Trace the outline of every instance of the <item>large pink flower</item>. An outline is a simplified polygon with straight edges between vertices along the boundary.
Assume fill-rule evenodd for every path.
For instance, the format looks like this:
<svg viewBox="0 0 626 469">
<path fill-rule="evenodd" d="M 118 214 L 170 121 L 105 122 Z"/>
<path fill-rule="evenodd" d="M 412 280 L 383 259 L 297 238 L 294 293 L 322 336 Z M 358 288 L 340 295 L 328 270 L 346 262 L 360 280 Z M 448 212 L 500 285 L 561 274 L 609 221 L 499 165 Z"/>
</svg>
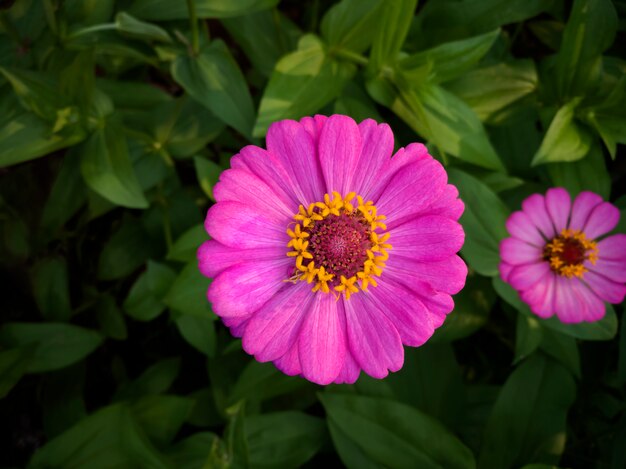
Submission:
<svg viewBox="0 0 626 469">
<path fill-rule="evenodd" d="M 451 295 L 463 288 L 467 271 L 463 261 L 456 254 L 464 242 L 464 232 L 457 221 L 464 208 L 455 187 L 447 184 L 446 172 L 421 144 L 412 144 L 393 155 L 393 134 L 388 126 L 368 119 L 357 125 L 350 117 L 336 115 L 281 121 L 271 126 L 267 135 L 267 150 L 254 146 L 247 146 L 231 159 L 232 169 L 224 171 L 214 191 L 217 202 L 209 211 L 204 225 L 212 240 L 205 242 L 198 251 L 199 267 L 204 275 L 214 278 L 207 295 L 215 311 L 235 336 L 242 337 L 244 350 L 262 362 L 272 361 L 287 375 L 300 375 L 318 384 L 355 382 L 361 370 L 378 379 L 403 367 L 403 345 L 420 346 L 428 340 L 453 308 Z"/>
<path fill-rule="evenodd" d="M 500 245 L 501 264 L 500 271 L 502 278 L 517 290 L 522 298 L 539 317 L 548 318 L 555 314 L 564 323 L 592 322 L 601 319 L 605 313 L 604 302 L 621 303 L 626 293 L 626 236 L 622 234 L 605 237 L 618 223 L 620 215 L 619 210 L 593 192 L 581 192 L 572 203 L 568 192 L 562 188 L 551 188 L 544 196 L 535 193 L 523 201 L 522 211 L 514 212 L 507 221 L 506 225 L 511 237 L 503 240 Z"/>
</svg>

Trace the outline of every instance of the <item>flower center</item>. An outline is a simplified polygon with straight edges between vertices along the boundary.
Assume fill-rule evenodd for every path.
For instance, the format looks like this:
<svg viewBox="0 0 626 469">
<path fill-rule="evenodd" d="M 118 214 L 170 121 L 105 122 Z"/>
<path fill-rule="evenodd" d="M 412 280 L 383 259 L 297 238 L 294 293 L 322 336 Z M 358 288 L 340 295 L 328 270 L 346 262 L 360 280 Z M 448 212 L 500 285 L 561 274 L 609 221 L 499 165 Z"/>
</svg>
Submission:
<svg viewBox="0 0 626 469">
<path fill-rule="evenodd" d="M 560 275 L 570 278 L 575 277 L 582 278 L 584 273 L 588 270 L 584 265 L 585 260 L 589 260 L 593 265 L 597 261 L 598 255 L 598 248 L 595 242 L 587 239 L 584 233 L 578 230 L 567 229 L 563 229 L 560 235 L 555 237 L 545 245 L 543 252 L 543 259 L 549 261 L 551 270 Z"/>
<path fill-rule="evenodd" d="M 365 202 L 353 192 L 343 197 L 335 191 L 332 196 L 325 194 L 324 201 L 310 204 L 307 209 L 302 204 L 294 217 L 296 226 L 286 231 L 291 239 L 286 247 L 293 249 L 286 254 L 296 258 L 293 275 L 289 280 L 294 282 L 303 281 L 314 283 L 313 290 L 328 293 L 332 290 L 340 295 L 344 293 L 347 299 L 360 290 L 367 290 L 369 285 L 378 286 L 374 276 L 380 276 L 385 266 L 384 262 L 388 257 L 387 249 L 391 249 L 391 245 L 387 243 L 389 235 L 384 233 L 386 226 L 382 221 L 386 216 L 376 214 L 376 208 L 371 201 Z M 352 203 L 356 196 L 357 204 Z"/>
</svg>

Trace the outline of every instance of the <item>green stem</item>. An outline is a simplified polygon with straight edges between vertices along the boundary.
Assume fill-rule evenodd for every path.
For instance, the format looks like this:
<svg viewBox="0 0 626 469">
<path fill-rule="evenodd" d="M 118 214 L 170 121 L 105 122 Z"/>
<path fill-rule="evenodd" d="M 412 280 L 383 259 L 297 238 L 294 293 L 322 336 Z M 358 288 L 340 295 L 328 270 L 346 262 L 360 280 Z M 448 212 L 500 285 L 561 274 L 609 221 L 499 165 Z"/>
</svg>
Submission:
<svg viewBox="0 0 626 469">
<path fill-rule="evenodd" d="M 367 66 L 370 61 L 365 56 L 356 53 L 346 49 L 337 49 L 332 51 L 332 55 L 344 58 L 350 61 L 360 65 Z"/>
<path fill-rule="evenodd" d="M 199 51 L 199 32 L 196 12 L 194 0 L 187 0 L 187 4 L 192 38 L 192 42 L 191 46 L 193 54 L 197 55 Z"/>
<path fill-rule="evenodd" d="M 80 29 L 72 33 L 68 37 L 68 39 L 73 39 L 84 35 L 102 31 L 110 30 L 114 30 L 118 29 L 117 23 L 106 23 L 104 24 L 96 25 Z"/>
<path fill-rule="evenodd" d="M 43 3 L 46 19 L 49 26 L 54 35 L 57 36 L 58 34 L 58 26 L 53 5 L 51 0 L 44 0 Z"/>
</svg>

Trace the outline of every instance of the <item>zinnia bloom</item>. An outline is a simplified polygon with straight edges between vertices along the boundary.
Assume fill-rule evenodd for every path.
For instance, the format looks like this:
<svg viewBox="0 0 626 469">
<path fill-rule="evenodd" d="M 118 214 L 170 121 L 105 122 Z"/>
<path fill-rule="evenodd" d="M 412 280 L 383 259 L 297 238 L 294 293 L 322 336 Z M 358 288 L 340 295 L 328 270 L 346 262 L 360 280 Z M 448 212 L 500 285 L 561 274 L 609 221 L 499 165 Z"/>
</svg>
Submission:
<svg viewBox="0 0 626 469">
<path fill-rule="evenodd" d="M 619 210 L 596 194 L 588 191 L 580 193 L 572 203 L 569 193 L 563 188 L 551 188 L 544 196 L 535 193 L 523 201 L 521 211 L 514 212 L 507 221 L 506 226 L 512 236 L 503 240 L 500 246 L 501 263 L 500 270 L 502 278 L 518 291 L 522 300 L 528 304 L 533 312 L 543 319 L 555 315 L 564 323 L 593 322 L 601 319 L 605 313 L 605 301 L 611 303 L 622 303 L 626 292 L 626 236 L 622 234 L 605 237 L 618 223 L 620 215 Z"/>
<path fill-rule="evenodd" d="M 318 384 L 355 382 L 361 370 L 378 379 L 403 367 L 403 345 L 420 346 L 428 340 L 453 308 L 451 296 L 464 286 L 467 268 L 456 254 L 464 242 L 464 232 L 457 221 L 464 208 L 455 187 L 447 184 L 446 172 L 421 143 L 402 148 L 392 157 L 394 142 L 390 127 L 368 119 L 357 125 L 350 117 L 336 115 L 281 121 L 271 126 L 267 135 L 267 150 L 254 146 L 245 147 L 231 159 L 231 169 L 224 171 L 214 189 L 216 204 L 209 209 L 204 226 L 212 239 L 204 243 L 198 251 L 199 267 L 203 274 L 214 279 L 207 293 L 214 310 L 237 337 L 241 337 L 244 350 L 261 362 L 271 361 L 287 375 L 300 375 Z"/>
</svg>

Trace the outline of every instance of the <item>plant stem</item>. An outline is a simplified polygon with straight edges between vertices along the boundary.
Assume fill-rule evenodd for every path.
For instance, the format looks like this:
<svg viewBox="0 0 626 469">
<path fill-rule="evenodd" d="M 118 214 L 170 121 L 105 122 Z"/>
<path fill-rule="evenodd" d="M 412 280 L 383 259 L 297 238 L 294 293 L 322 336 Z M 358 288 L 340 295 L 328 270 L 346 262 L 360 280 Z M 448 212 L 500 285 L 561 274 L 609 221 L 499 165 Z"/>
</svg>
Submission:
<svg viewBox="0 0 626 469">
<path fill-rule="evenodd" d="M 360 65 L 367 66 L 369 62 L 367 57 L 356 53 L 346 49 L 337 49 L 332 51 L 333 55 L 344 58 L 350 61 Z"/>
<path fill-rule="evenodd" d="M 199 33 L 195 5 L 194 0 L 187 0 L 187 4 L 189 16 L 190 25 L 191 29 L 192 41 L 191 48 L 194 55 L 197 55 L 199 51 Z"/>
</svg>

